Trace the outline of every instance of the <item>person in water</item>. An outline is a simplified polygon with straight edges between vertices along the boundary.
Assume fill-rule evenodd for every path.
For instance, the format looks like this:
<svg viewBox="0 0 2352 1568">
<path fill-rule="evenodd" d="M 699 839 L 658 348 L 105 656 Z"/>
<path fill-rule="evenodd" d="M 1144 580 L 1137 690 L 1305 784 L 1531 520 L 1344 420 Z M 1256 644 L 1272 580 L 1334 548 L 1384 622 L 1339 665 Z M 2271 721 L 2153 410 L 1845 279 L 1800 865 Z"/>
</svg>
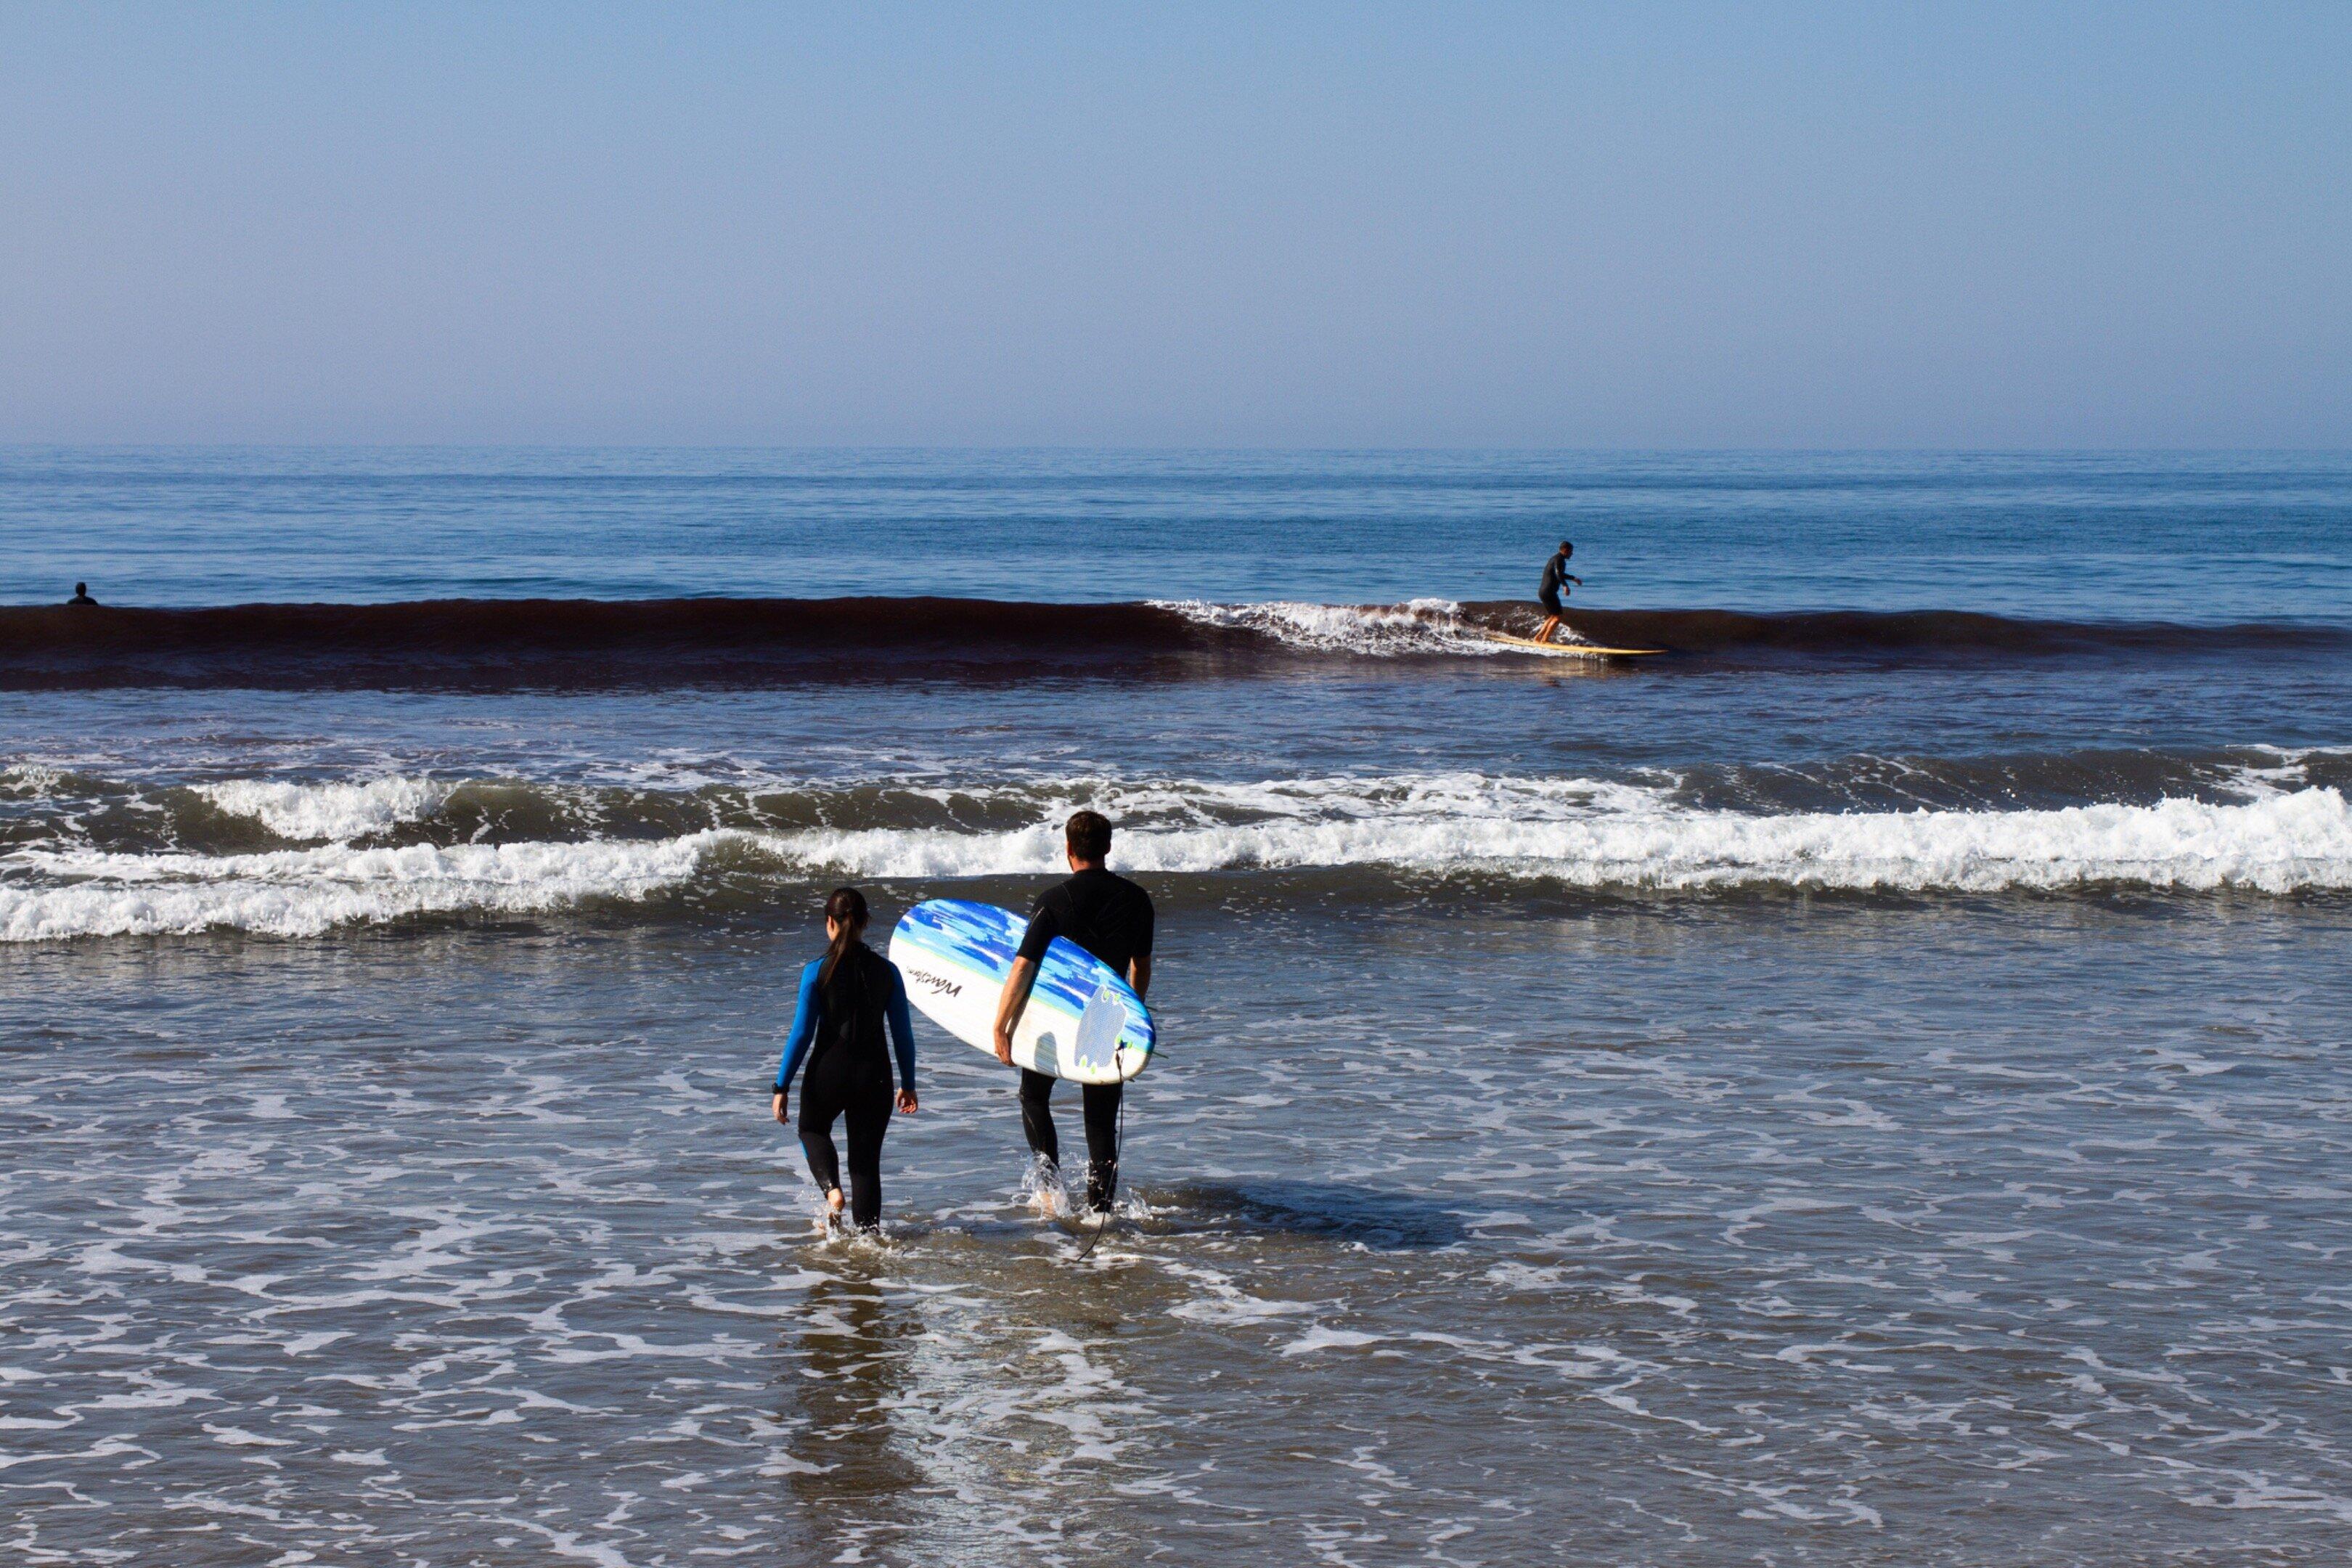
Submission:
<svg viewBox="0 0 2352 1568">
<path fill-rule="evenodd" d="M 1013 1037 L 1048 946 L 1055 936 L 1065 937 L 1127 979 L 1139 999 L 1146 996 L 1150 982 L 1155 913 L 1150 899 L 1139 886 L 1106 869 L 1113 826 L 1106 817 L 1089 809 L 1076 813 L 1066 826 L 1066 857 L 1072 874 L 1039 900 L 1000 997 L 993 1043 L 998 1060 L 1011 1064 Z M 1090 1210 L 1108 1210 L 1116 1188 L 1121 1083 L 1082 1085 L 1083 1119 L 1088 1151 L 1087 1200 Z M 1059 1190 L 1059 1143 L 1049 1101 L 1056 1079 L 1024 1068 L 1018 1088 L 1023 1126 L 1029 1148 L 1054 1179 L 1040 1194 L 1044 1202 Z"/>
<path fill-rule="evenodd" d="M 896 1110 L 916 1113 L 915 1052 L 907 993 L 898 968 L 865 944 L 868 903 L 857 889 L 845 888 L 834 890 L 824 907 L 829 950 L 802 971 L 796 1012 L 772 1089 L 774 1118 L 787 1124 L 789 1090 L 795 1073 L 806 1063 L 797 1131 L 813 1175 L 824 1194 L 829 1221 L 845 1208 L 840 1165 L 831 1130 L 835 1120 L 845 1117 L 851 1221 L 860 1229 L 877 1228 L 880 1215 L 879 1152 L 894 1106 L 886 1026 L 898 1066 Z"/>
<path fill-rule="evenodd" d="M 73 596 L 66 603 L 71 605 L 95 606 L 100 603 L 89 595 L 85 583 L 76 582 Z"/>
<path fill-rule="evenodd" d="M 1540 643 L 1550 643 L 1559 626 L 1563 613 L 1562 596 L 1567 591 L 1563 584 L 1571 583 L 1581 588 L 1582 580 L 1568 572 L 1567 565 L 1573 552 L 1573 544 L 1562 540 L 1555 555 L 1547 561 L 1540 580 L 1538 597 L 1547 616 L 1534 640 Z"/>
</svg>

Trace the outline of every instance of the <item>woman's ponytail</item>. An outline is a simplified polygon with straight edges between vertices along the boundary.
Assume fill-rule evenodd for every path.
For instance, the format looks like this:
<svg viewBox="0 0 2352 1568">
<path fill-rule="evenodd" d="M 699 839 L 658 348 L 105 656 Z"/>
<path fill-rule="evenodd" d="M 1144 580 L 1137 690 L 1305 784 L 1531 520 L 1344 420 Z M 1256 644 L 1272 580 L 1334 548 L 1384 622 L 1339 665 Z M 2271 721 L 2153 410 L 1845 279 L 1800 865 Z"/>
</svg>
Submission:
<svg viewBox="0 0 2352 1568">
<path fill-rule="evenodd" d="M 824 917 L 836 925 L 820 974 L 819 985 L 829 987 L 842 958 L 861 942 L 868 922 L 869 915 L 866 900 L 860 891 L 851 887 L 835 889 L 824 904 Z"/>
</svg>

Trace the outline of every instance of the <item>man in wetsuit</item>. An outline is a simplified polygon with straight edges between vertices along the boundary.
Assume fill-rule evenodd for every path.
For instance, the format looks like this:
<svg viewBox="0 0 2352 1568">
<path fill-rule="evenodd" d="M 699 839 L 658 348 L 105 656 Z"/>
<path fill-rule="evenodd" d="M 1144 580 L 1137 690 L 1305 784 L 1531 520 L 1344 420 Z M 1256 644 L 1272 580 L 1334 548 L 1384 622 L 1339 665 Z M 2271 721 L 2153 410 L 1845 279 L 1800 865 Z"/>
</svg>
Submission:
<svg viewBox="0 0 2352 1568">
<path fill-rule="evenodd" d="M 1127 979 L 1139 999 L 1150 988 L 1155 914 L 1151 901 L 1141 888 L 1105 868 L 1113 828 L 1106 816 L 1083 809 L 1067 820 L 1065 854 L 1073 875 L 1045 893 L 1038 902 L 1001 995 L 994 1030 L 995 1055 L 1010 1065 L 1013 1037 L 1050 942 L 1063 936 Z M 1087 1198 L 1089 1209 L 1108 1210 L 1116 1186 L 1118 1115 L 1124 1084 L 1082 1084 L 1084 1123 L 1088 1150 Z M 1055 1078 L 1023 1068 L 1019 1094 L 1024 1135 L 1034 1154 L 1058 1174 L 1060 1148 L 1049 1102 Z"/>
<path fill-rule="evenodd" d="M 1559 626 L 1563 612 L 1561 598 L 1565 591 L 1564 583 L 1572 583 L 1582 587 L 1582 580 L 1565 570 L 1573 552 L 1572 542 L 1562 541 L 1556 554 L 1546 562 L 1539 584 L 1538 598 L 1547 616 L 1534 640 L 1540 643 L 1550 643 Z"/>
</svg>

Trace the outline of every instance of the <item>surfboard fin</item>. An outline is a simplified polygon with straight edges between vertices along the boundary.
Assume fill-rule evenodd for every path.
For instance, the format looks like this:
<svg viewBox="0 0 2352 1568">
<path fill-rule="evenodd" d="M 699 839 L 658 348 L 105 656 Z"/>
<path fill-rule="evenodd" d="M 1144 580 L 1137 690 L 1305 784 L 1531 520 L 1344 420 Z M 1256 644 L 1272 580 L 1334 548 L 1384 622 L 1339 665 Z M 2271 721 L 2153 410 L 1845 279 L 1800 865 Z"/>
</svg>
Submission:
<svg viewBox="0 0 2352 1568">
<path fill-rule="evenodd" d="M 1097 988 L 1081 1016 L 1071 1049 L 1071 1065 L 1083 1070 L 1117 1069 L 1119 1039 L 1129 1021 L 1129 1010 L 1108 984 Z"/>
</svg>

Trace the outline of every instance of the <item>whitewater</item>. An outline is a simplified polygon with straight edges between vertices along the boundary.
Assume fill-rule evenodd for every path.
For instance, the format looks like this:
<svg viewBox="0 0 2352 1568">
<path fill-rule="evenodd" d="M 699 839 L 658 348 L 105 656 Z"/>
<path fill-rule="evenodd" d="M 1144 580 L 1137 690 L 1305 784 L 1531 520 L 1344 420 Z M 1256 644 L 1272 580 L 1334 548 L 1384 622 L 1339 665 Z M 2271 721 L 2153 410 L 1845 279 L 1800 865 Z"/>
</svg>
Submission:
<svg viewBox="0 0 2352 1568">
<path fill-rule="evenodd" d="M 1509 656 L 1512 650 L 1491 640 L 1495 628 L 1468 618 L 1461 603 L 1426 596 L 1394 605 L 1353 605 L 1285 600 L 1224 604 L 1195 600 L 1148 600 L 1150 607 L 1170 611 L 1200 626 L 1244 629 L 1296 648 L 1380 658 L 1433 654 L 1455 654 L 1475 657 Z M 1583 640 L 1570 631 L 1564 640 Z"/>
<path fill-rule="evenodd" d="M 458 785 L 416 778 L 319 784 L 244 780 L 200 786 L 204 799 L 286 837 L 331 841 L 251 853 L 124 852 L 76 844 L 27 846 L 0 856 L 0 940 L 16 942 L 236 930 L 278 937 L 313 936 L 336 927 L 468 912 L 528 914 L 642 903 L 717 873 L 791 883 L 828 877 L 918 884 L 1052 874 L 1060 868 L 1060 821 L 1082 803 L 1119 814 L 1118 865 L 1134 875 L 1183 876 L 1365 868 L 1434 878 L 1501 877 L 1597 890 L 1700 893 L 1735 889 L 1920 893 L 2057 892 L 2101 888 L 2284 894 L 2352 888 L 2352 807 L 2336 786 L 2288 788 L 2250 779 L 2247 799 L 2106 803 L 2045 810 L 1939 810 L 1759 813 L 1690 807 L 1665 785 L 1444 774 L 1224 784 L 1182 781 L 1105 782 L 1061 792 L 1016 785 L 1005 793 L 1031 820 L 991 831 L 943 826 L 720 827 L 652 838 L 387 844 L 350 841 L 428 821 Z"/>
</svg>

